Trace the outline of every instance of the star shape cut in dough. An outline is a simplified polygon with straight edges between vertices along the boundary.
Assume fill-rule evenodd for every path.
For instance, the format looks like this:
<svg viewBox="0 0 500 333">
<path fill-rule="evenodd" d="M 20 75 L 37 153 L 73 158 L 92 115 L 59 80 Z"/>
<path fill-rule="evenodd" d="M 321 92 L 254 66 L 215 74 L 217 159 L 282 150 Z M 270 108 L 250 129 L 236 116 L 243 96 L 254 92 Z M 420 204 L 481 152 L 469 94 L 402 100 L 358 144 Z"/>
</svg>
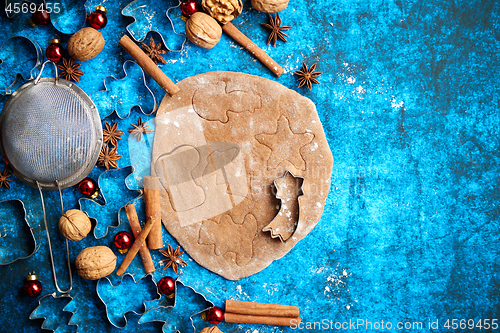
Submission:
<svg viewBox="0 0 500 333">
<path fill-rule="evenodd" d="M 271 149 L 271 154 L 268 159 L 268 170 L 272 170 L 279 166 L 282 162 L 287 161 L 294 165 L 298 169 L 305 170 L 305 162 L 300 152 L 300 150 L 314 139 L 314 135 L 310 133 L 294 133 L 291 129 L 288 119 L 282 115 L 278 121 L 276 133 L 264 133 L 256 135 L 255 140 Z"/>
</svg>

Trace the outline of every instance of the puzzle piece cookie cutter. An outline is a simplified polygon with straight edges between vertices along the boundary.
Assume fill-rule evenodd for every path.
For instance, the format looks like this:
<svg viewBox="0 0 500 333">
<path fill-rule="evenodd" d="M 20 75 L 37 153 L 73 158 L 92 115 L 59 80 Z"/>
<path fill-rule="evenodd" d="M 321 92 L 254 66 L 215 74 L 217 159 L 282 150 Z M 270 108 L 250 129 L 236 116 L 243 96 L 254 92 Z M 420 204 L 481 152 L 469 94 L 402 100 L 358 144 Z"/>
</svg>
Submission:
<svg viewBox="0 0 500 333">
<path fill-rule="evenodd" d="M 23 73 L 17 72 L 15 73 L 15 77 L 11 84 L 6 87 L 4 92 L 0 92 L 1 94 L 5 95 L 9 95 L 13 93 L 16 89 L 19 84 L 24 80 L 31 80 L 37 77 L 38 73 L 38 68 L 42 65 L 43 52 L 39 44 L 34 40 L 30 38 L 22 36 L 12 36 L 7 39 L 1 44 L 0 49 L 0 56 L 1 52 L 4 48 L 12 43 L 12 45 L 19 45 L 23 41 L 28 43 L 28 45 L 33 47 L 35 51 L 36 58 L 34 67 L 29 71 L 29 77 L 24 77 Z M 0 59 L 0 65 L 4 64 L 5 60 Z M 15 39 L 21 40 L 21 42 L 14 43 Z"/>
<path fill-rule="evenodd" d="M 300 197 L 305 196 L 302 187 L 304 181 L 304 177 L 296 176 L 287 169 L 282 177 L 277 178 L 273 181 L 274 189 L 276 189 L 276 198 L 281 200 L 280 210 L 270 223 L 265 226 L 262 230 L 264 232 L 270 232 L 272 238 L 279 238 L 282 243 L 287 242 L 293 235 L 297 229 L 300 221 Z M 288 207 L 286 202 L 292 199 L 285 198 L 279 193 L 288 187 L 285 181 L 291 176 L 297 185 L 297 212 L 291 211 Z M 294 225 L 293 230 L 286 225 L 290 223 L 290 219 Z M 295 213 L 296 215 L 296 222 L 292 221 L 295 220 Z M 295 204 L 287 202 L 289 204 Z"/>
</svg>

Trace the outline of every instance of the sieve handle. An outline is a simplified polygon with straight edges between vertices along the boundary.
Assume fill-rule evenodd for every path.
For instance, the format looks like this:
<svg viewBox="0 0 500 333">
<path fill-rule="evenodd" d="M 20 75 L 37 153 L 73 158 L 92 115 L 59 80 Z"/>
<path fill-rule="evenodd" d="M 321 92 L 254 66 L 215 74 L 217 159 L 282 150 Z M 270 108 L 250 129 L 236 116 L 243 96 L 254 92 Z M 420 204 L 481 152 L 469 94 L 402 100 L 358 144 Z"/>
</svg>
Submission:
<svg viewBox="0 0 500 333">
<path fill-rule="evenodd" d="M 47 63 L 51 63 L 54 65 L 55 71 L 55 80 L 57 84 L 59 80 L 58 73 L 58 69 L 57 64 L 49 60 L 45 62 L 44 62 L 41 67 L 40 72 L 35 80 L 34 84 L 36 85 L 40 80 L 41 76 L 45 66 Z"/>
</svg>

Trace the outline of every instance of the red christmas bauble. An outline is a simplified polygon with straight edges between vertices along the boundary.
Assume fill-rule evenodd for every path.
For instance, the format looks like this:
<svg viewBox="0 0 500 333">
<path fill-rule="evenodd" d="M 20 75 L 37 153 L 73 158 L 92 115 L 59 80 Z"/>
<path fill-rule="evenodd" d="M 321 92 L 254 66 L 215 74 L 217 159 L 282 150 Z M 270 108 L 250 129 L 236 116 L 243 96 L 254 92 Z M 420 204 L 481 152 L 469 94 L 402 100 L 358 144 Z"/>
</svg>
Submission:
<svg viewBox="0 0 500 333">
<path fill-rule="evenodd" d="M 120 231 L 122 232 L 117 233 L 114 238 L 114 244 L 117 248 L 120 253 L 126 253 L 133 242 L 133 239 L 131 234 L 125 231 Z"/>
<path fill-rule="evenodd" d="M 197 2 L 193 0 L 188 0 L 181 2 L 180 7 L 180 8 L 183 15 L 189 17 L 195 13 L 198 12 L 199 8 L 199 6 Z"/>
<path fill-rule="evenodd" d="M 62 48 L 60 44 L 60 40 L 58 39 L 51 39 L 51 44 L 47 47 L 46 52 L 46 57 L 51 61 L 55 62 L 59 62 L 62 58 L 63 49 Z"/>
<path fill-rule="evenodd" d="M 30 23 L 32 26 L 45 25 L 49 24 L 50 20 L 50 14 L 45 10 L 36 10 L 32 15 L 30 19 Z"/>
<path fill-rule="evenodd" d="M 169 296 L 173 295 L 175 292 L 175 280 L 171 277 L 166 276 L 168 277 L 164 277 L 159 281 L 157 286 L 158 288 L 159 293 L 164 295 Z"/>
<path fill-rule="evenodd" d="M 89 196 L 92 198 L 98 197 L 97 196 L 99 192 L 97 182 L 91 178 L 87 177 L 81 181 L 78 185 L 78 188 L 80 192 L 84 195 Z"/>
<path fill-rule="evenodd" d="M 212 324 L 216 325 L 220 323 L 224 320 L 225 313 L 223 309 L 217 306 L 216 306 L 207 311 L 206 320 L 210 322 Z"/>
<path fill-rule="evenodd" d="M 36 297 L 40 295 L 42 291 L 42 285 L 40 281 L 38 281 L 37 276 L 33 274 L 31 274 L 27 277 L 27 281 L 24 285 L 23 290 L 25 294 L 31 297 Z"/>
<path fill-rule="evenodd" d="M 91 13 L 88 17 L 88 21 L 91 26 L 95 29 L 100 29 L 104 28 L 107 24 L 107 11 L 105 7 L 101 6 L 97 6 L 95 11 Z"/>
</svg>

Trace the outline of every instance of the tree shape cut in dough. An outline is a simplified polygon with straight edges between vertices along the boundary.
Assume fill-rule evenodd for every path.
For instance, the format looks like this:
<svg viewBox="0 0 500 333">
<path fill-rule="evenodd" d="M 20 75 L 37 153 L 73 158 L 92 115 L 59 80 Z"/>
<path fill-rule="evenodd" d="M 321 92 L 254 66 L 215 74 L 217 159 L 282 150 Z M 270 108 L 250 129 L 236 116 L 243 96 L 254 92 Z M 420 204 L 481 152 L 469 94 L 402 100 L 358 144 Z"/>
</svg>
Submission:
<svg viewBox="0 0 500 333">
<path fill-rule="evenodd" d="M 214 251 L 217 256 L 224 256 L 229 253 L 236 254 L 236 264 L 241 267 L 249 262 L 253 255 L 253 240 L 255 237 L 257 229 L 257 222 L 254 215 L 248 213 L 241 224 L 234 222 L 231 216 L 227 214 L 223 214 L 218 222 L 211 220 L 204 220 L 200 230 L 199 243 L 203 245 L 215 245 Z"/>
<path fill-rule="evenodd" d="M 275 218 L 266 226 L 262 230 L 263 232 L 270 231 L 272 238 L 278 238 L 279 237 L 282 242 L 286 242 L 293 234 L 297 228 L 300 211 L 299 197 L 303 195 L 302 187 L 304 179 L 300 177 L 296 177 L 291 173 L 288 170 L 283 177 L 275 180 L 275 185 L 277 192 L 275 197 L 281 200 L 281 206 L 279 211 Z"/>
<path fill-rule="evenodd" d="M 216 86 L 212 89 L 202 89 L 194 93 L 192 104 L 197 114 L 204 119 L 211 121 L 219 121 L 226 124 L 229 121 L 228 112 L 232 112 L 236 113 L 247 112 L 253 113 L 257 109 L 261 107 L 261 97 L 251 92 L 236 90 L 230 91 L 227 86 L 227 82 L 218 82 Z"/>
<path fill-rule="evenodd" d="M 305 170 L 305 162 L 300 152 L 301 148 L 310 143 L 314 139 L 314 135 L 310 133 L 294 133 L 290 127 L 289 121 L 283 114 L 278 121 L 276 133 L 264 133 L 256 135 L 255 137 L 257 141 L 271 149 L 271 154 L 267 162 L 268 171 L 276 168 L 285 161 L 287 161 L 294 165 L 298 169 Z M 286 148 L 283 146 L 283 142 L 287 142 Z"/>
</svg>

